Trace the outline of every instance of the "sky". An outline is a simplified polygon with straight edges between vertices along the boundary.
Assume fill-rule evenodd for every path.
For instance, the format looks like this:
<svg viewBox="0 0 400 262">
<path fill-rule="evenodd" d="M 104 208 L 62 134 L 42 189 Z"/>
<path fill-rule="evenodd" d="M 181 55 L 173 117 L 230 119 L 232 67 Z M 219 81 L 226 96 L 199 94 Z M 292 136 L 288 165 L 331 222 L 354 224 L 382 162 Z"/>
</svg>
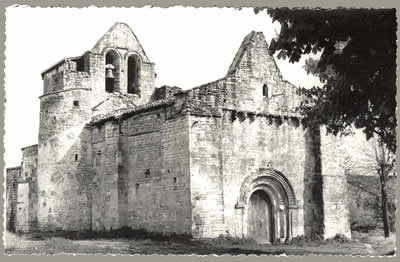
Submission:
<svg viewBox="0 0 400 262">
<path fill-rule="evenodd" d="M 167 85 L 178 86 L 184 89 L 190 88 L 224 77 L 244 37 L 253 30 L 263 32 L 268 43 L 280 30 L 279 23 L 272 23 L 272 19 L 263 11 L 256 15 L 251 8 L 238 9 L 226 8 L 195 8 L 181 7 L 159 8 L 34 8 L 26 6 L 6 8 L 5 93 L 5 135 L 4 139 L 6 168 L 21 165 L 21 147 L 37 144 L 39 125 L 39 97 L 44 90 L 40 73 L 58 61 L 66 57 L 81 55 L 92 48 L 101 37 L 115 22 L 123 22 L 129 25 L 139 40 L 151 62 L 155 62 L 156 86 Z M 283 60 L 276 60 L 282 74 L 283 78 L 297 86 L 309 87 L 319 83 L 317 78 L 306 74 L 303 68 L 305 58 L 298 63 L 291 64 Z"/>
</svg>

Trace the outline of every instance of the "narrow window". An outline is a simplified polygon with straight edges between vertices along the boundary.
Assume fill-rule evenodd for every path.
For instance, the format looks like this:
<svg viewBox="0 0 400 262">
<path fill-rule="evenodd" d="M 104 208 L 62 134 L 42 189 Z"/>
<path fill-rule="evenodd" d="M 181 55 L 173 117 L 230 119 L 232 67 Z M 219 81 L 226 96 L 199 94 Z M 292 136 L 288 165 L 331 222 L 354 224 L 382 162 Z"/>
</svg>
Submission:
<svg viewBox="0 0 400 262">
<path fill-rule="evenodd" d="M 79 101 L 78 100 L 74 100 L 73 103 L 74 106 L 77 107 L 79 106 Z"/>
<path fill-rule="evenodd" d="M 75 161 L 78 161 L 78 154 L 75 154 Z"/>
<path fill-rule="evenodd" d="M 268 97 L 268 87 L 265 83 L 262 88 L 262 92 L 264 97 Z"/>
<path fill-rule="evenodd" d="M 175 176 L 173 179 L 173 183 L 176 184 L 177 182 L 177 178 Z"/>
<path fill-rule="evenodd" d="M 140 72 L 140 62 L 137 56 L 136 55 L 132 55 L 128 57 L 128 66 L 127 75 L 128 81 L 127 92 L 130 94 L 135 94 L 139 96 L 140 96 L 140 88 L 139 84 Z"/>
<path fill-rule="evenodd" d="M 149 177 L 150 175 L 150 169 L 146 169 L 145 173 L 145 177 Z"/>
</svg>

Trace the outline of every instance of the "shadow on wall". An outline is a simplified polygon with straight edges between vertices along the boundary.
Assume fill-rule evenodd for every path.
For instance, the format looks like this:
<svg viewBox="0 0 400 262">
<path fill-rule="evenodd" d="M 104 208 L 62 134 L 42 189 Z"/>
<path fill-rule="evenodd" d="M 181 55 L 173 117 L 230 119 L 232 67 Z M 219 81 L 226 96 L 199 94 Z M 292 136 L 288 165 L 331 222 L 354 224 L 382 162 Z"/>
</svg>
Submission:
<svg viewBox="0 0 400 262">
<path fill-rule="evenodd" d="M 321 148 L 320 128 L 316 125 L 311 127 L 307 127 L 305 134 L 305 154 L 304 187 L 303 197 L 304 201 L 304 230 L 305 236 L 311 237 L 316 236 L 323 236 L 324 232 L 323 194 L 322 189 L 321 158 Z"/>
</svg>

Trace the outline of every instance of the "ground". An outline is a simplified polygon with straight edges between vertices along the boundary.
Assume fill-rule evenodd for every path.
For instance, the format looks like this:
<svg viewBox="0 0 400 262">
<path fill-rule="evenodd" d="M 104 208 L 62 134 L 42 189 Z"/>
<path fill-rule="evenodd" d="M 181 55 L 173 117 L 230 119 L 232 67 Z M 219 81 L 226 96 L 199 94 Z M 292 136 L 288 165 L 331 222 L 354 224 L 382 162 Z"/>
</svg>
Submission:
<svg viewBox="0 0 400 262">
<path fill-rule="evenodd" d="M 238 255 L 241 254 L 298 255 L 317 254 L 354 255 L 371 256 L 394 255 L 395 249 L 395 233 L 392 234 L 390 238 L 384 239 L 382 230 L 365 233 L 353 232 L 352 236 L 353 240 L 348 240 L 340 238 L 323 241 L 308 241 L 301 238 L 293 241 L 290 245 L 286 244 L 268 245 L 260 245 L 251 240 L 239 240 L 226 237 L 222 237 L 211 240 L 197 240 L 185 238 L 160 238 L 154 237 L 138 238 L 134 237 L 120 238 L 98 237 L 90 239 L 83 237 L 79 239 L 73 239 L 69 236 L 62 237 L 52 234 L 45 236 L 39 236 L 32 234 L 17 235 L 7 232 L 5 248 L 7 254 L 58 254 L 62 253 L 67 254 L 141 254 L 195 254 L 200 255 L 215 254 L 219 255 L 226 254 Z"/>
</svg>

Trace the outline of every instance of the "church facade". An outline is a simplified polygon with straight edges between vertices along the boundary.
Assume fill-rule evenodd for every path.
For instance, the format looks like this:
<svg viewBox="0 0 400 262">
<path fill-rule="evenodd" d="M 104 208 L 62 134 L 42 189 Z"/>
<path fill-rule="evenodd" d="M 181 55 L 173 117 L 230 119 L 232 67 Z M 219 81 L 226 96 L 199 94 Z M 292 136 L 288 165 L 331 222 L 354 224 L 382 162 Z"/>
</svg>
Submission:
<svg viewBox="0 0 400 262">
<path fill-rule="evenodd" d="M 196 238 L 206 238 L 229 234 L 235 237 L 255 239 L 260 242 L 273 243 L 301 235 L 321 234 L 327 239 L 339 233 L 350 237 L 350 230 L 346 180 L 338 152 L 339 138 L 325 134 L 323 127 L 306 127 L 294 109 L 301 102 L 295 87 L 283 79 L 273 57 L 269 55 L 267 44 L 262 33 L 253 31 L 245 37 L 226 75 L 221 79 L 187 90 L 169 86 L 155 87 L 154 63 L 150 61 L 134 33 L 126 24 L 116 22 L 92 49 L 81 56 L 63 59 L 43 72 L 43 94 L 40 98 L 40 124 L 38 144 L 24 148 L 21 166 L 7 169 L 7 227 L 19 231 L 44 230 L 82 231 L 87 230 L 102 231 L 126 227 L 164 233 L 188 234 Z"/>
</svg>

